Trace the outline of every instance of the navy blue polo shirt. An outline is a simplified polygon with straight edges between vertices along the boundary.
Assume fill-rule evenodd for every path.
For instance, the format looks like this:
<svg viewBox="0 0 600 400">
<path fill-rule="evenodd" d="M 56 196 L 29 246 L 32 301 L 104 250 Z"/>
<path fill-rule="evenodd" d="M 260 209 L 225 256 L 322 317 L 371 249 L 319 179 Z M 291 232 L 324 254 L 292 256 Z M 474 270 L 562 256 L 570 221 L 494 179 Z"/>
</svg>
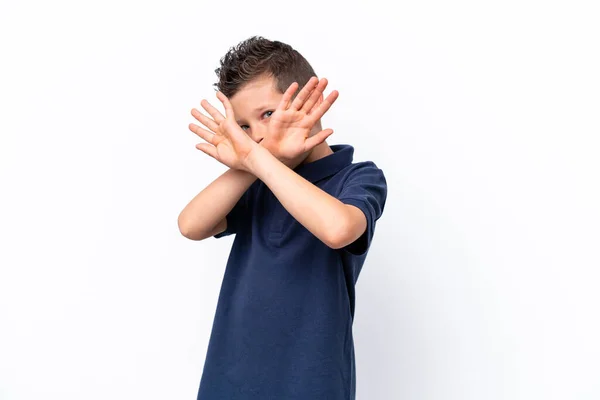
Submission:
<svg viewBox="0 0 600 400">
<path fill-rule="evenodd" d="M 293 218 L 263 182 L 256 179 L 227 216 L 227 228 L 215 238 L 236 234 L 224 274 L 198 394 L 198 400 L 355 400 L 355 362 L 352 329 L 355 301 L 355 285 L 374 235 L 376 220 L 382 215 L 388 188 L 383 172 L 372 161 L 352 163 L 354 148 L 349 145 L 332 145 L 333 154 L 295 168 L 295 172 L 344 203 L 358 207 L 366 215 L 367 229 L 360 238 L 342 249 L 331 249 Z"/>
</svg>

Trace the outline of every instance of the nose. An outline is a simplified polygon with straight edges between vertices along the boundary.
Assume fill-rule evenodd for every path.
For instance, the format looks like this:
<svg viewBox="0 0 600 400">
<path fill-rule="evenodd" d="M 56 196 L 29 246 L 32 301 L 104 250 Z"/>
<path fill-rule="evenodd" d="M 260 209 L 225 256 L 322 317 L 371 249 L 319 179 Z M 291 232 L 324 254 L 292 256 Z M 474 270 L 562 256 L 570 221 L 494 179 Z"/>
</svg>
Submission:
<svg viewBox="0 0 600 400">
<path fill-rule="evenodd" d="M 251 127 L 251 139 L 258 143 L 263 140 L 266 134 L 266 127 L 262 126 L 259 126 L 262 124 L 257 124 L 257 126 Z"/>
</svg>

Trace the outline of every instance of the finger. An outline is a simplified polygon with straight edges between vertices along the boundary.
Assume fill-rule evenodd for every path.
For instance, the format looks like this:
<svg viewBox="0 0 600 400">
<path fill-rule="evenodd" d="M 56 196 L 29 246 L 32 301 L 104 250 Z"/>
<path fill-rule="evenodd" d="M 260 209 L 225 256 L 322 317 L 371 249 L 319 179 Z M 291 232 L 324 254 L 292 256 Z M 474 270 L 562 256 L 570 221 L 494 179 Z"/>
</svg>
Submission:
<svg viewBox="0 0 600 400">
<path fill-rule="evenodd" d="M 191 112 L 192 116 L 209 129 L 214 132 L 216 132 L 218 127 L 218 125 L 216 122 L 194 108 Z"/>
<path fill-rule="evenodd" d="M 316 121 L 322 117 L 329 109 L 333 103 L 338 99 L 339 93 L 337 90 L 333 90 L 327 97 L 317 108 L 308 113 L 312 118 L 312 120 Z"/>
<path fill-rule="evenodd" d="M 318 77 L 311 77 L 309 80 L 295 98 L 290 107 L 296 110 L 301 109 L 306 100 L 310 97 L 311 93 L 315 87 L 319 82 Z"/>
<path fill-rule="evenodd" d="M 217 160 L 218 160 L 218 156 L 217 151 L 215 146 L 210 145 L 206 143 L 200 143 L 195 146 L 198 150 L 202 151 L 206 154 Z"/>
<path fill-rule="evenodd" d="M 305 152 L 309 151 L 326 140 L 333 132 L 333 130 L 329 128 L 319 132 L 306 140 L 305 143 Z"/>
<path fill-rule="evenodd" d="M 214 133 L 204 129 L 197 125 L 190 123 L 189 125 L 189 129 L 193 132 L 195 133 L 207 142 L 212 144 L 216 144 L 214 142 L 215 135 Z"/>
<path fill-rule="evenodd" d="M 208 131 L 195 124 L 191 124 L 188 126 L 190 130 L 200 137 L 205 140 L 209 143 L 213 145 L 217 145 L 218 141 L 217 143 L 215 140 L 217 136 L 216 134 L 210 131 Z"/>
<path fill-rule="evenodd" d="M 204 98 L 201 102 L 201 106 L 213 117 L 214 121 L 219 125 L 221 121 L 225 119 L 225 117 L 214 107 L 206 100 Z"/>
<path fill-rule="evenodd" d="M 284 93 L 282 98 L 277 108 L 279 110 L 287 110 L 288 107 L 291 99 L 298 87 L 298 83 L 297 82 L 293 82 Z"/>
<path fill-rule="evenodd" d="M 313 111 L 312 109 L 318 101 L 326 87 L 328 83 L 327 78 L 322 78 L 314 89 L 311 93 L 310 97 L 308 99 L 304 104 L 301 109 L 303 111 L 309 114 Z"/>
<path fill-rule="evenodd" d="M 217 91 L 217 98 L 223 103 L 225 110 L 226 114 L 225 117 L 230 119 L 234 119 L 234 115 L 233 108 L 229 100 L 221 91 Z"/>
</svg>

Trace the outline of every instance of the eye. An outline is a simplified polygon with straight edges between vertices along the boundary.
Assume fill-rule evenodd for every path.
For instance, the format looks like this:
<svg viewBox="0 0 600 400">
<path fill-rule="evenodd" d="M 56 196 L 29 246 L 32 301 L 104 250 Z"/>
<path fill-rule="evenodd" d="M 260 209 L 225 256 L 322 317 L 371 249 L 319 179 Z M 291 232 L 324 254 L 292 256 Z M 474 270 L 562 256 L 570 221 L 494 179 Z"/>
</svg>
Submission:
<svg viewBox="0 0 600 400">
<path fill-rule="evenodd" d="M 266 118 L 270 117 L 273 113 L 273 111 L 269 111 L 271 110 L 267 111 L 264 114 L 263 112 L 263 117 L 267 116 L 266 117 Z"/>
<path fill-rule="evenodd" d="M 247 125 L 240 125 L 241 129 L 245 131 L 250 128 L 249 127 L 248 125 Z"/>
</svg>

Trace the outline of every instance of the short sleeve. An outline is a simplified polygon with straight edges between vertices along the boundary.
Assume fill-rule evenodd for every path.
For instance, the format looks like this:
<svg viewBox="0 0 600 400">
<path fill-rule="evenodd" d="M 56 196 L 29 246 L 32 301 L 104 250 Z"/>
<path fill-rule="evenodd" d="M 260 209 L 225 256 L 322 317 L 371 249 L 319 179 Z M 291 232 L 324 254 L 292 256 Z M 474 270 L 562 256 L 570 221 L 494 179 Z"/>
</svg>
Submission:
<svg viewBox="0 0 600 400">
<path fill-rule="evenodd" d="M 376 166 L 373 162 L 363 162 L 350 172 L 348 177 L 345 181 L 338 199 L 344 203 L 358 207 L 365 214 L 367 225 L 365 232 L 356 240 L 352 243 L 344 247 L 343 249 L 355 255 L 362 255 L 366 253 L 370 246 L 374 234 L 376 222 L 382 215 L 387 196 L 387 183 L 383 171 Z"/>
<path fill-rule="evenodd" d="M 226 215 L 227 225 L 226 229 L 224 231 L 214 235 L 214 238 L 219 238 L 238 233 L 244 225 L 248 223 L 250 219 L 249 206 L 252 186 L 250 186 L 234 206 L 230 212 Z"/>
</svg>

